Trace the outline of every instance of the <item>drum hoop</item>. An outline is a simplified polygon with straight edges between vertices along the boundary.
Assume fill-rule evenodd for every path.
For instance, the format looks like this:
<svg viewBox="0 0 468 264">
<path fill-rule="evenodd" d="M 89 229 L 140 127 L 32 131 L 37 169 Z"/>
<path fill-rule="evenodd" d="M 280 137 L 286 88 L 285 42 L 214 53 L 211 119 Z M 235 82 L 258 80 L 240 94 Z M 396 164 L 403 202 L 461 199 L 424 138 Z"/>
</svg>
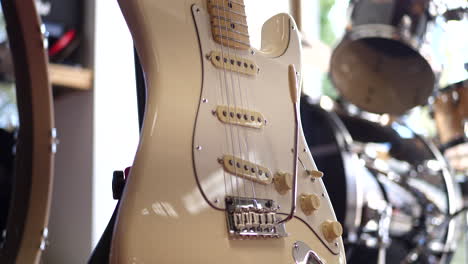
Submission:
<svg viewBox="0 0 468 264">
<path fill-rule="evenodd" d="M 456 198 L 457 194 L 461 194 L 460 186 L 456 185 L 449 171 L 449 167 L 441 152 L 434 143 L 428 140 L 416 133 L 408 126 L 402 123 L 398 123 L 404 126 L 411 130 L 415 136 L 417 138 L 421 140 L 431 152 L 436 160 L 442 164 L 441 169 L 442 175 L 447 192 L 448 213 L 453 214 L 463 206 L 463 202 L 461 198 L 459 199 Z M 452 252 L 455 248 L 457 243 L 456 239 L 455 229 L 457 224 L 457 220 L 452 220 L 448 225 L 446 237 L 444 243 L 443 253 Z M 442 264 L 447 256 L 447 254 L 444 254 L 441 262 Z"/>
<path fill-rule="evenodd" d="M 455 138 L 444 144 L 440 145 L 439 150 L 443 153 L 449 148 L 453 147 L 460 144 L 468 142 L 468 138 L 465 136 L 462 136 Z"/>
<path fill-rule="evenodd" d="M 15 173 L 11 196 L 4 243 L 0 250 L 0 263 L 39 263 L 42 252 L 45 248 L 48 231 L 47 227 L 49 215 L 52 189 L 53 155 L 55 151 L 55 131 L 54 126 L 52 92 L 48 77 L 47 59 L 38 14 L 33 0 L 8 0 L 2 1 L 2 5 L 14 68 L 20 126 L 15 161 Z"/>
<path fill-rule="evenodd" d="M 340 156 L 343 162 L 343 171 L 346 181 L 346 215 L 344 224 L 348 232 L 348 238 L 352 238 L 356 233 L 361 224 L 363 203 L 363 196 L 360 184 L 356 179 L 355 170 L 349 169 L 349 164 L 357 164 L 359 161 L 358 155 L 348 150 L 353 143 L 353 140 L 349 132 L 346 128 L 344 124 L 336 113 L 331 111 L 328 111 L 318 106 L 322 111 L 326 112 L 326 117 L 328 120 L 330 126 L 334 133 L 334 138 L 340 150 Z"/>
<path fill-rule="evenodd" d="M 437 90 L 435 96 L 439 96 L 439 94 L 450 92 L 454 90 L 456 90 L 462 88 L 467 88 L 468 90 L 468 79 L 465 80 L 451 84 L 443 88 Z"/>
<path fill-rule="evenodd" d="M 381 38 L 396 41 L 408 46 L 416 52 L 419 53 L 418 48 L 420 45 L 421 41 L 416 38 L 412 38 L 404 35 L 395 27 L 390 25 L 382 24 L 366 24 L 354 26 L 347 31 L 346 34 L 350 40 L 354 41 L 357 40 L 369 38 Z"/>
</svg>

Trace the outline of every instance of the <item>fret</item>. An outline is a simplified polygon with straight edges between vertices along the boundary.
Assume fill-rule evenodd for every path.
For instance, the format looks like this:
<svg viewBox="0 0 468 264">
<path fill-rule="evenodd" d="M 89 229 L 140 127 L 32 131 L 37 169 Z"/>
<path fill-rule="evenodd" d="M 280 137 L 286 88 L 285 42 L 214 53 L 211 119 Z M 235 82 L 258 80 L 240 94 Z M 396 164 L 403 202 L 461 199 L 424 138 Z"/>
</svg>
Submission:
<svg viewBox="0 0 468 264">
<path fill-rule="evenodd" d="M 214 14 L 226 14 L 227 12 L 228 16 L 229 16 L 233 14 L 239 16 L 246 18 L 246 16 L 244 13 L 233 10 L 233 8 L 227 8 L 215 5 L 211 5 L 213 6 L 210 6 L 211 11 L 210 12 Z M 212 10 L 215 9 L 217 10 Z"/>
<path fill-rule="evenodd" d="M 250 48 L 249 38 L 245 36 L 232 32 L 220 30 L 216 28 L 213 29 L 213 34 L 215 41 L 223 45 L 228 46 L 233 48 L 242 49 L 246 50 Z"/>
<path fill-rule="evenodd" d="M 210 16 L 212 17 L 211 22 L 213 24 L 218 24 L 217 20 L 222 21 L 230 22 L 236 24 L 236 25 L 240 25 L 247 28 L 247 23 L 245 19 L 241 20 L 235 20 L 230 18 L 226 18 L 222 16 Z"/>
<path fill-rule="evenodd" d="M 208 0 L 209 6 L 210 7 L 216 7 L 220 8 L 235 12 L 245 15 L 245 8 L 244 4 L 240 2 L 236 2 L 231 0 Z"/>
<path fill-rule="evenodd" d="M 245 17 L 237 16 L 238 15 L 234 15 L 228 16 L 227 14 L 224 16 L 212 16 L 212 17 L 211 21 L 214 22 L 213 19 L 217 19 L 225 21 L 233 22 L 238 24 L 242 24 L 243 26 L 247 27 L 247 22 Z"/>
<path fill-rule="evenodd" d="M 244 41 L 240 41 L 234 38 L 223 35 L 215 35 L 215 39 L 217 40 L 219 39 L 222 44 L 226 44 L 229 42 L 236 42 L 234 43 L 229 44 L 234 46 L 232 47 L 239 48 L 243 48 L 243 46 L 246 46 L 250 44 Z M 248 46 L 249 48 L 251 47 L 249 46 Z M 245 49 L 247 49 L 246 47 Z"/>
<path fill-rule="evenodd" d="M 241 35 L 247 37 L 249 37 L 248 33 L 245 33 L 240 31 L 234 30 L 228 27 L 215 25 L 213 27 L 220 29 L 222 31 L 227 31 Z"/>
<path fill-rule="evenodd" d="M 231 1 L 233 0 L 229 1 L 230 2 L 233 4 L 238 5 L 244 7 L 246 6 L 244 4 L 243 1 L 238 2 L 236 1 Z M 216 1 L 218 0 L 213 0 Z"/>
<path fill-rule="evenodd" d="M 248 37 L 248 29 L 245 25 L 233 22 L 230 22 L 223 20 L 216 19 L 212 19 L 211 23 L 212 25 L 212 27 L 224 28 L 224 29 L 244 34 Z"/>
<path fill-rule="evenodd" d="M 230 0 L 208 0 L 208 8 L 211 19 L 211 27 L 214 40 L 219 44 L 233 48 L 245 50 L 250 48 L 250 43 L 244 5 L 242 0 L 238 0 L 234 1 Z"/>
</svg>

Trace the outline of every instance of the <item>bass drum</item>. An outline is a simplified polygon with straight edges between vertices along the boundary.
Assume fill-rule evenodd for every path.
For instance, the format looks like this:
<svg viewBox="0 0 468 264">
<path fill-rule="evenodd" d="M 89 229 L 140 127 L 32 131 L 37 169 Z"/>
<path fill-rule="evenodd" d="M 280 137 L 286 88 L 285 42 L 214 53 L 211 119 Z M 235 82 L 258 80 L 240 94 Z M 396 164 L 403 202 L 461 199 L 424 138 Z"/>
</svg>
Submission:
<svg viewBox="0 0 468 264">
<path fill-rule="evenodd" d="M 455 213 L 463 205 L 459 189 L 454 183 L 448 171 L 441 155 L 435 147 L 416 135 L 407 127 L 397 124 L 387 127 L 359 118 L 327 111 L 312 103 L 310 99 L 304 97 L 301 102 L 301 114 L 304 133 L 317 166 L 325 175 L 323 179 L 338 219 L 344 226 L 344 238 L 347 253 L 348 263 L 448 263 L 456 246 L 455 229 L 458 222 L 448 220 L 448 215 Z"/>
<path fill-rule="evenodd" d="M 53 165 L 56 142 L 56 132 L 54 126 L 52 92 L 48 75 L 48 67 L 39 17 L 36 11 L 35 1 L 31 0 L 13 1 L 9 0 L 1 2 L 0 23 L 0 205 L 0 263 L 40 263 L 42 253 L 47 244 L 49 212 L 51 201 Z"/>
</svg>

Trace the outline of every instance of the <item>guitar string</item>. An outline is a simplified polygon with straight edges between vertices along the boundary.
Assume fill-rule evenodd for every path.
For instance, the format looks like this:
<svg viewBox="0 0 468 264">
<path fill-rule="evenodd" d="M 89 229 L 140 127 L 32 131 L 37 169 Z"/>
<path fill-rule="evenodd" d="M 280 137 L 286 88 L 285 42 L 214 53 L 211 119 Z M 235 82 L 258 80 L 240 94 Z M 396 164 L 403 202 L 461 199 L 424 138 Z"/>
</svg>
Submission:
<svg viewBox="0 0 468 264">
<path fill-rule="evenodd" d="M 232 177 L 224 168 L 223 160 L 222 155 L 229 153 L 229 141 L 228 137 L 229 133 L 228 126 L 222 125 L 225 136 L 225 142 L 220 143 L 222 156 L 219 159 L 219 163 L 221 164 L 221 168 L 223 175 L 224 180 L 225 196 L 229 196 L 229 190 L 233 196 L 233 187 L 230 176 Z M 218 80 L 219 89 L 215 89 L 217 101 L 217 105 L 227 105 L 225 99 L 225 95 L 223 92 L 223 84 L 222 71 L 216 71 L 216 75 Z M 215 113 L 215 115 L 221 114 L 223 113 Z M 217 112 L 217 109 L 212 110 Z M 209 58 L 212 59 L 214 58 Z"/>
<path fill-rule="evenodd" d="M 230 133 L 231 134 L 226 136 L 226 141 L 230 141 L 231 149 L 231 154 L 233 158 L 232 160 L 235 174 L 237 174 L 237 168 L 235 159 L 235 152 L 232 120 L 230 115 L 231 109 L 231 102 L 228 89 L 227 90 L 228 84 L 226 76 L 226 69 L 224 63 L 225 58 L 223 45 L 224 44 L 220 43 L 221 55 L 221 65 L 223 65 L 223 69 L 224 85 L 225 89 L 223 89 L 221 84 L 221 91 L 224 91 L 226 96 L 226 101 L 227 111 L 226 116 L 228 120 L 228 124 Z M 227 173 L 230 174 L 231 191 L 231 195 L 235 198 L 237 196 L 233 194 L 236 192 L 238 197 L 238 184 L 237 177 L 231 173 Z M 219 21 L 220 13 L 219 8 L 215 8 L 217 9 L 218 23 L 218 29 L 220 25 L 220 19 Z M 223 38 L 223 34 L 221 30 L 219 30 L 221 39 Z M 216 0 L 216 6 L 220 5 L 219 4 L 219 0 Z M 237 188 L 234 187 L 234 181 Z M 225 113 L 220 113 L 223 115 Z M 226 144 L 229 146 L 229 143 Z"/>
<path fill-rule="evenodd" d="M 244 189 L 244 197 L 246 192 L 245 188 L 244 177 L 238 176 L 242 174 L 237 172 L 244 170 L 239 166 L 240 162 L 234 162 L 236 178 L 237 197 L 240 202 L 240 194 L 242 193 L 242 189 L 239 186 L 239 181 Z M 235 111 L 238 107 L 235 91 L 234 89 L 232 69 L 228 74 L 231 80 L 231 94 L 233 99 L 234 107 L 234 111 L 233 109 L 234 116 L 230 115 L 231 120 L 236 118 L 236 111 Z M 238 151 L 239 155 L 236 157 L 242 160 L 243 158 L 242 153 L 242 149 L 240 140 L 239 129 L 238 127 L 234 127 L 234 131 L 236 131 Z M 227 52 L 228 58 L 231 58 L 230 41 L 229 33 L 226 28 Z M 221 37 L 221 43 L 223 38 L 223 30 L 221 26 L 220 20 L 218 18 L 218 29 L 220 33 Z M 227 19 L 226 12 L 226 8 L 224 8 L 224 2 L 228 0 L 221 0 L 223 3 L 222 7 L 223 13 L 223 17 Z M 228 66 L 232 59 L 225 61 Z M 236 158 L 235 152 L 234 155 Z M 229 90 L 227 93 L 229 94 Z M 226 86 L 229 87 L 229 85 Z M 235 150 L 235 145 L 234 148 Z"/>
<path fill-rule="evenodd" d="M 252 145 L 253 143 L 253 148 L 254 150 L 252 154 L 253 154 L 253 159 L 256 166 L 256 176 L 260 181 L 260 171 L 259 166 L 262 165 L 257 158 L 257 154 L 255 150 L 259 149 L 257 147 L 256 140 L 254 139 Z M 253 109 L 250 103 L 250 97 L 249 95 L 253 93 L 251 92 L 253 91 L 247 90 L 247 94 L 246 98 L 247 106 L 249 109 L 256 110 L 255 103 L 253 103 Z M 265 198 L 267 198 L 266 192 L 267 188 L 267 184 L 264 185 L 265 191 Z M 256 195 L 255 187 L 254 188 L 254 199 Z M 249 141 L 249 138 L 247 138 L 247 145 Z M 262 120 L 262 122 L 265 122 L 265 120 Z M 243 3 L 244 1 L 242 0 L 241 2 Z M 254 54 L 252 51 L 252 55 L 254 55 Z M 263 131 L 262 129 L 262 133 L 263 135 Z M 255 89 L 255 87 L 252 88 Z M 254 184 L 257 185 L 259 184 Z M 253 51 L 253 47 L 252 50 Z"/>
<path fill-rule="evenodd" d="M 239 71 L 236 71 L 237 83 L 237 87 L 239 94 L 241 107 L 250 111 L 251 109 L 247 101 L 247 107 L 244 103 L 244 98 L 243 88 L 240 83 L 240 75 Z M 245 143 L 246 153 L 246 161 L 250 161 L 249 137 L 248 138 L 250 128 L 242 129 L 243 138 Z M 251 187 L 252 194 L 254 199 L 256 199 L 256 194 L 254 181 L 249 180 Z M 255 171 L 258 171 L 258 164 L 255 157 L 255 148 L 253 152 L 254 157 L 253 162 L 255 165 Z M 229 19 L 232 24 L 234 21 L 232 16 L 232 12 L 229 12 Z M 248 167 L 243 170 L 248 170 L 247 175 L 253 168 Z M 247 196 L 246 184 L 244 184 L 244 188 L 245 196 Z M 236 5 L 241 5 L 240 3 L 234 2 L 230 2 Z M 248 97 L 248 90 L 244 92 L 247 93 L 247 99 Z M 239 119 L 245 118 L 241 115 Z M 240 0 L 241 4 L 244 0 Z M 226 32 L 228 28 L 226 24 Z M 233 62 L 237 64 L 237 61 Z M 233 81 L 233 87 L 235 82 Z M 242 64 L 240 65 L 237 66 L 242 66 Z M 245 14 L 245 7 L 244 12 Z M 222 0 L 225 1 L 227 0 Z M 229 0 L 228 1 L 229 4 Z"/>
<path fill-rule="evenodd" d="M 230 116 L 236 121 L 238 107 L 239 107 L 237 103 L 235 89 L 233 81 L 232 66 L 228 66 L 231 68 L 228 72 L 230 79 L 232 97 L 234 102 L 234 116 Z M 244 192 L 242 196 L 246 196 L 245 194 L 245 186 L 243 177 L 238 176 L 242 174 L 243 168 L 238 166 L 236 161 L 236 170 L 239 170 L 240 172 L 236 171 L 236 183 L 241 182 L 242 188 L 237 184 L 238 195 L 240 199 L 239 193 L 241 194 L 243 188 Z M 239 127 L 235 126 L 235 128 L 237 139 L 237 143 L 239 155 L 236 157 L 242 160 L 246 160 L 243 157 L 242 152 L 241 141 L 240 143 Z M 227 49 L 227 55 L 229 59 L 227 60 L 226 65 L 230 65 L 229 64 L 232 60 L 230 46 L 230 38 L 229 33 L 227 28 L 225 28 L 226 33 Z M 225 4 L 226 0 L 221 0 L 222 4 L 221 6 L 223 11 L 223 17 L 227 19 Z M 223 37 L 223 28 L 220 24 L 221 24 L 218 19 L 218 29 Z M 229 19 L 231 19 L 231 15 L 229 11 Z"/>
</svg>

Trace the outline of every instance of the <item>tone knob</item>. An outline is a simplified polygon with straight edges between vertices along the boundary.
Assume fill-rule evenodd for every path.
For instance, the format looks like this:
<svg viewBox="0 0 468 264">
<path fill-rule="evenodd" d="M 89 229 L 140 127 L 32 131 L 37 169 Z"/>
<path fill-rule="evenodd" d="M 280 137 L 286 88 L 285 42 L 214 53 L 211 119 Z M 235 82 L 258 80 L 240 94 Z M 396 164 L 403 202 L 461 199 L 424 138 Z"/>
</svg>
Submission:
<svg viewBox="0 0 468 264">
<path fill-rule="evenodd" d="M 275 185 L 276 190 L 281 194 L 285 194 L 288 191 L 292 189 L 292 175 L 288 173 L 278 172 L 275 176 L 273 180 Z"/>
<path fill-rule="evenodd" d="M 306 170 L 307 175 L 312 177 L 313 178 L 319 178 L 323 177 L 324 173 L 320 171 L 316 170 Z"/>
<path fill-rule="evenodd" d="M 302 194 L 300 198 L 300 202 L 302 211 L 307 215 L 310 215 L 313 211 L 318 210 L 321 204 L 321 202 L 320 197 L 315 194 Z"/>
<path fill-rule="evenodd" d="M 331 242 L 342 235 L 343 231 L 342 227 L 340 223 L 336 221 L 335 221 L 328 220 L 323 223 L 322 224 L 322 231 L 325 237 L 328 242 Z"/>
</svg>

